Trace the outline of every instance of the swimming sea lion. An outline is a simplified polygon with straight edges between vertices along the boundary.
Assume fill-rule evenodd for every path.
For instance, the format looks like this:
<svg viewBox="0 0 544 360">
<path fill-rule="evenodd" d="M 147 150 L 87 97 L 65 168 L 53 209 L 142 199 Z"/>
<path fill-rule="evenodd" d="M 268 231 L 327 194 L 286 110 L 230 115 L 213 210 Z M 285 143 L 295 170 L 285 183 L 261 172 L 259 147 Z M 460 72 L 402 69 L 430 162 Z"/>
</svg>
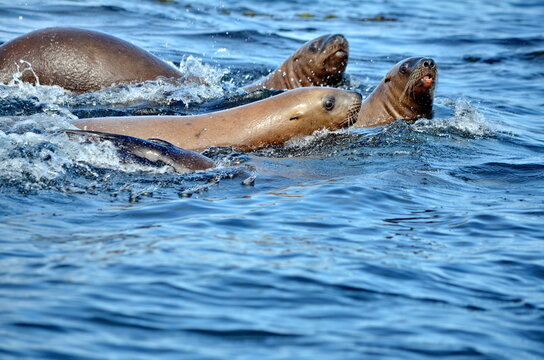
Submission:
<svg viewBox="0 0 544 360">
<path fill-rule="evenodd" d="M 84 136 L 93 141 L 111 141 L 118 149 L 123 157 L 128 157 L 132 160 L 149 165 L 167 165 L 171 166 L 179 173 L 185 173 L 190 171 L 203 170 L 211 168 L 215 166 L 214 162 L 210 159 L 198 153 L 177 147 L 166 141 L 159 139 L 150 139 L 146 140 L 134 137 L 124 135 L 92 131 L 76 130 L 63 130 L 70 136 Z"/>
<path fill-rule="evenodd" d="M 80 129 L 107 132 L 127 135 L 143 138 L 159 138 L 170 142 L 177 146 L 192 150 L 202 150 L 213 145 L 234 147 L 240 150 L 252 150 L 271 145 L 281 144 L 294 137 L 310 135 L 317 130 L 323 129 L 334 130 L 351 125 L 356 118 L 361 104 L 361 95 L 355 92 L 331 88 L 308 87 L 288 91 L 269 98 L 226 110 L 195 116 L 147 116 L 92 118 L 76 120 L 73 124 Z"/>
<path fill-rule="evenodd" d="M 178 78 L 184 76 L 178 70 L 143 49 L 115 37 L 100 32 L 71 28 L 48 28 L 29 33 L 16 38 L 0 46 L 0 83 L 7 83 L 11 81 L 15 73 L 22 72 L 21 80 L 32 84 L 49 85 L 57 85 L 69 90 L 80 92 L 95 90 L 121 83 L 133 83 L 153 80 L 159 77 Z"/>
<path fill-rule="evenodd" d="M 245 87 L 245 91 L 253 91 L 259 89 L 292 89 L 300 87 L 321 86 L 336 86 L 342 81 L 343 75 L 347 65 L 349 53 L 349 44 L 345 37 L 339 34 L 334 35 L 324 35 L 307 42 L 277 68 L 265 78 Z"/>
<path fill-rule="evenodd" d="M 95 31 L 73 28 L 47 28 L 25 34 L 3 44 L 0 48 L 0 83 L 8 84 L 17 73 L 22 73 L 20 79 L 25 82 L 42 85 L 56 85 L 75 92 L 82 92 L 96 90 L 118 84 L 136 83 L 159 78 L 181 78 L 188 81 L 200 81 L 195 77 L 187 78 L 177 69 L 148 52 L 119 38 Z M 309 42 L 300 49 L 269 77 L 255 83 L 254 88 L 285 89 L 304 86 L 336 85 L 341 79 L 347 63 L 348 49 L 347 42 L 342 35 L 325 35 Z M 285 72 L 289 79 L 282 77 Z"/>
<path fill-rule="evenodd" d="M 397 120 L 415 120 L 421 118 L 432 118 L 432 112 L 434 94 L 437 77 L 437 68 L 435 62 L 429 58 L 413 57 L 401 61 L 393 67 L 369 96 L 363 101 L 355 127 L 370 127 L 386 125 Z"/>
</svg>

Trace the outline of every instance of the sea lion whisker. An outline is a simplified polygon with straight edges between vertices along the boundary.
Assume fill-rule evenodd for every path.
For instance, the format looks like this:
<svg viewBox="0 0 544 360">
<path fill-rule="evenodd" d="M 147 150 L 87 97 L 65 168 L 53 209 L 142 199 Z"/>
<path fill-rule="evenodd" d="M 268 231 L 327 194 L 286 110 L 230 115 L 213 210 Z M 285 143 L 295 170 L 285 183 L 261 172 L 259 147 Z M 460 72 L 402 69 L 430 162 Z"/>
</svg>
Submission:
<svg viewBox="0 0 544 360">
<path fill-rule="evenodd" d="M 418 68 L 411 73 L 409 77 L 406 85 L 403 91 L 403 93 L 401 97 L 401 101 L 405 100 L 404 99 L 407 95 L 411 97 L 411 98 L 415 98 L 415 87 L 422 77 L 422 72 L 420 68 Z"/>
</svg>

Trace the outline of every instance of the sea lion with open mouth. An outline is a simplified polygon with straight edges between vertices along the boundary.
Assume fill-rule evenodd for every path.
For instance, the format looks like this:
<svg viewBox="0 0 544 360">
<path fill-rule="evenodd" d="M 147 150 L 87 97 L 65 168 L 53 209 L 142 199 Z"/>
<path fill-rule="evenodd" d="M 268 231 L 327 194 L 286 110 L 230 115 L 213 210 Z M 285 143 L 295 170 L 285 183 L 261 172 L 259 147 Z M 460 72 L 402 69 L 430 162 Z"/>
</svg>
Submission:
<svg viewBox="0 0 544 360">
<path fill-rule="evenodd" d="M 386 125 L 397 120 L 415 120 L 421 118 L 432 118 L 433 101 L 437 78 L 437 68 L 435 63 L 431 58 L 413 57 L 401 61 L 393 67 L 369 96 L 363 101 L 355 127 L 372 127 Z"/>
</svg>

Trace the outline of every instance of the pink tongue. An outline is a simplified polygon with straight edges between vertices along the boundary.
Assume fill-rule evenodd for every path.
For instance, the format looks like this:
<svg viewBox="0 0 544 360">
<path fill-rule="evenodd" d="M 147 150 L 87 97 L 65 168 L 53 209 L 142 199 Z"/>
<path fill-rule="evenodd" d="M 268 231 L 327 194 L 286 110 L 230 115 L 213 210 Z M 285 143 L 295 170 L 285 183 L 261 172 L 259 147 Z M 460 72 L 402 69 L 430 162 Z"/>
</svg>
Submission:
<svg viewBox="0 0 544 360">
<path fill-rule="evenodd" d="M 422 81 L 424 86 L 428 87 L 432 86 L 433 82 L 434 82 L 433 78 L 429 77 L 430 76 L 426 76 L 420 81 Z"/>
</svg>

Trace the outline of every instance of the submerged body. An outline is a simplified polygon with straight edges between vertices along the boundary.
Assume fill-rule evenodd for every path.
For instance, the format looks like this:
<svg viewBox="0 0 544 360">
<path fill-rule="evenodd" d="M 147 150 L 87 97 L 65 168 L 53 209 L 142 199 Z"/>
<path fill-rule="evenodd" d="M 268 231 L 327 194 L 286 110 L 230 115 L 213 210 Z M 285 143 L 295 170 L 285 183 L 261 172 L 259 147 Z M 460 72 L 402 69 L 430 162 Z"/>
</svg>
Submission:
<svg viewBox="0 0 544 360">
<path fill-rule="evenodd" d="M 323 129 L 334 130 L 351 125 L 356 120 L 361 103 L 361 95 L 355 92 L 329 88 L 317 88 L 313 87 L 292 90 L 263 100 L 226 110 L 195 116 L 149 116 L 93 118 L 76 120 L 73 124 L 80 129 L 128 135 L 143 138 L 157 138 L 165 140 L 177 146 L 191 150 L 202 150 L 210 146 L 232 146 L 240 150 L 252 150 L 271 145 L 281 144 L 295 137 L 310 135 L 316 131 Z"/>
<path fill-rule="evenodd" d="M 437 68 L 435 63 L 432 59 L 415 57 L 403 60 L 395 65 L 381 81 L 374 91 L 363 102 L 355 127 L 370 127 L 386 125 L 397 120 L 415 120 L 421 118 L 432 118 L 433 102 L 437 76 Z"/>
<path fill-rule="evenodd" d="M 168 165 L 174 168 L 177 173 L 184 173 L 199 170 L 205 170 L 215 166 L 214 162 L 210 159 L 198 153 L 180 148 L 160 139 L 150 139 L 146 140 L 134 137 L 124 135 L 92 131 L 76 130 L 64 130 L 70 136 L 82 136 L 92 141 L 111 141 L 125 158 L 128 157 L 132 160 L 156 166 Z"/>
<path fill-rule="evenodd" d="M 95 90 L 123 83 L 134 83 L 157 79 L 158 77 L 177 78 L 184 76 L 177 69 L 148 52 L 121 39 L 99 32 L 73 28 L 46 28 L 29 33 L 16 38 L 0 46 L 0 82 L 5 84 L 10 82 L 17 73 L 21 73 L 20 77 L 22 81 L 38 85 L 57 85 L 72 91 L 81 92 Z"/>
<path fill-rule="evenodd" d="M 300 87 L 325 86 L 337 86 L 342 81 L 344 72 L 347 66 L 349 54 L 349 44 L 345 37 L 339 34 L 334 35 L 324 35 L 307 42 L 296 51 L 277 68 L 265 78 L 243 88 L 248 91 L 252 91 L 260 89 L 292 89 Z"/>
</svg>

